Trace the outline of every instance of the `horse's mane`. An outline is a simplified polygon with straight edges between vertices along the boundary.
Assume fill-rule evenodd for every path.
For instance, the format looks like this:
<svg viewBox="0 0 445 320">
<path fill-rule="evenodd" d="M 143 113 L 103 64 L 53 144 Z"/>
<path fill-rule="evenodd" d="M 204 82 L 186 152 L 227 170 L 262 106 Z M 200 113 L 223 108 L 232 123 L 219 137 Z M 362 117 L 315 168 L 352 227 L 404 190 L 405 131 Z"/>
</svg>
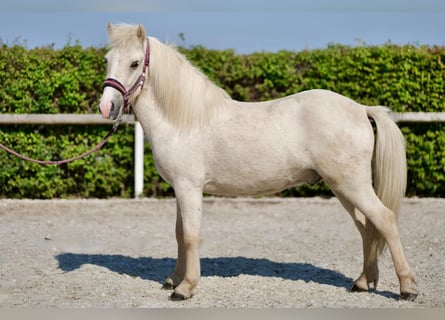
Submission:
<svg viewBox="0 0 445 320">
<path fill-rule="evenodd" d="M 196 68 L 180 53 L 174 47 L 163 44 L 157 39 L 149 37 L 151 54 L 150 63 L 150 78 L 149 83 L 151 84 L 155 97 L 167 120 L 179 128 L 188 130 L 205 126 L 215 115 L 218 109 L 226 103 L 230 98 L 228 94 L 222 89 L 218 87 Z"/>
</svg>

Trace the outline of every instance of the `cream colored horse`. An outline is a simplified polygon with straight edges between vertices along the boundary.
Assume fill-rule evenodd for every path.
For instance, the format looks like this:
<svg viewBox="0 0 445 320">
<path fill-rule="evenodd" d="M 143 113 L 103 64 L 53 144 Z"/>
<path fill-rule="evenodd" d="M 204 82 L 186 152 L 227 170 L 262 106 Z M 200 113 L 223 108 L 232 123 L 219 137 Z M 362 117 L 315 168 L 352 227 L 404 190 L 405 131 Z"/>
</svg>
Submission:
<svg viewBox="0 0 445 320">
<path fill-rule="evenodd" d="M 193 295 L 200 279 L 199 242 L 203 192 L 228 196 L 272 193 L 303 183 L 314 184 L 323 178 L 352 217 L 363 239 L 364 264 L 362 273 L 353 284 L 352 291 L 366 291 L 370 282 L 376 287 L 379 278 L 377 258 L 387 243 L 400 284 L 401 298 L 413 300 L 417 295 L 416 281 L 405 257 L 397 226 L 397 217 L 406 186 L 406 162 L 403 136 L 384 108 L 363 106 L 341 95 L 325 90 L 311 90 L 268 102 L 248 103 L 235 101 L 193 66 L 176 50 L 151 37 L 147 38 L 143 26 L 109 24 L 110 49 L 107 55 L 107 77 L 99 108 L 104 118 L 117 119 L 126 105 L 130 103 L 151 145 L 157 169 L 162 177 L 172 185 L 175 191 L 177 204 L 176 236 L 178 245 L 178 256 L 175 270 L 167 279 L 164 287 L 174 289 L 171 299 L 187 299 Z M 376 142 L 369 118 L 375 122 L 377 130 Z"/>
</svg>

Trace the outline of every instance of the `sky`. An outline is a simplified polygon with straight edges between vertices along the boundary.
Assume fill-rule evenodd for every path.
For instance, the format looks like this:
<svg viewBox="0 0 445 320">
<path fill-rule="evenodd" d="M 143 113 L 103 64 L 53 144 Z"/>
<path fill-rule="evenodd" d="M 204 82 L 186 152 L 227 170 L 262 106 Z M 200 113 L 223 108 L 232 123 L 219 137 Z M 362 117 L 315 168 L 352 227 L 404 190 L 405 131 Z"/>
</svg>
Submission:
<svg viewBox="0 0 445 320">
<path fill-rule="evenodd" d="M 162 41 L 187 47 L 199 45 L 214 49 L 233 49 L 239 53 L 249 53 L 257 51 L 301 50 L 323 48 L 332 43 L 351 45 L 363 44 L 372 45 L 380 45 L 389 42 L 397 44 L 437 45 L 445 46 L 445 0 L 243 0 L 106 0 L 79 0 L 73 1 L 51 0 L 0 0 L 0 41 L 6 45 L 21 44 L 30 48 L 51 45 L 59 48 L 69 44 L 79 43 L 83 46 L 105 46 L 107 42 L 106 26 L 108 22 L 140 24 L 144 25 L 148 34 Z"/>
</svg>

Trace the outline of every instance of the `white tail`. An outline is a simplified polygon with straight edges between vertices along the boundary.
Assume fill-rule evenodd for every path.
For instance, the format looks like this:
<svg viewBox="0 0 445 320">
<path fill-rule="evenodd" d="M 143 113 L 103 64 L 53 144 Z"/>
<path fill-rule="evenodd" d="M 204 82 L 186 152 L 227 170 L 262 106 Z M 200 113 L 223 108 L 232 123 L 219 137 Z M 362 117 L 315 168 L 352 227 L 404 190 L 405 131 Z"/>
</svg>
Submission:
<svg viewBox="0 0 445 320">
<path fill-rule="evenodd" d="M 393 211 L 397 219 L 398 219 L 401 202 L 406 192 L 407 174 L 405 143 L 404 138 L 400 130 L 393 120 L 389 117 L 387 108 L 381 107 L 366 107 L 368 117 L 374 120 L 377 128 L 375 148 L 374 151 L 373 171 L 374 187 L 376 194 L 386 207 Z M 371 258 L 376 256 L 383 252 L 386 246 L 386 241 L 374 227 L 372 232 L 372 239 Z"/>
</svg>

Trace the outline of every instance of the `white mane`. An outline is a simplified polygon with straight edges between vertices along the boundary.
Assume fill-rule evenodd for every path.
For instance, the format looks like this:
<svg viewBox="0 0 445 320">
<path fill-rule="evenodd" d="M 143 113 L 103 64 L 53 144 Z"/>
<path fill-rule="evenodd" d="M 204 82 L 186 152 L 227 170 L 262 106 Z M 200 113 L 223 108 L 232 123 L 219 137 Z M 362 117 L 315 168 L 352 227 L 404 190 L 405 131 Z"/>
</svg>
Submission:
<svg viewBox="0 0 445 320">
<path fill-rule="evenodd" d="M 149 37 L 151 54 L 150 61 L 150 78 L 149 83 L 152 87 L 156 99 L 164 114 L 169 121 L 179 128 L 189 130 L 193 128 L 205 126 L 214 117 L 217 110 L 225 104 L 230 98 L 228 94 L 222 89 L 218 87 L 196 68 L 190 64 L 188 60 L 174 48 L 163 44 L 155 38 Z"/>
</svg>

